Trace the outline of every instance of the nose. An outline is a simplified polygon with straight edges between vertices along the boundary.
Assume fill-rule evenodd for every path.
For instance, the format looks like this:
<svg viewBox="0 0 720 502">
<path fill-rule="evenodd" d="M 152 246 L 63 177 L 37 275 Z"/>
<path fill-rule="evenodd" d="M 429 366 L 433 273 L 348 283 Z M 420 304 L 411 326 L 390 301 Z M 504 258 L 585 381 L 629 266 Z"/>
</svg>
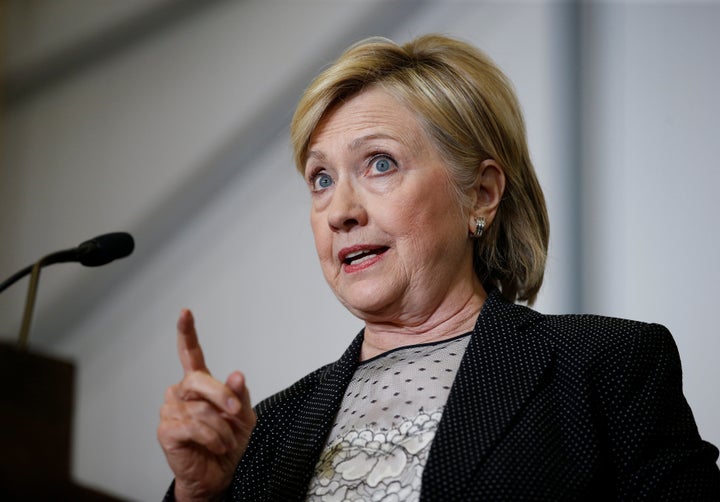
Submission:
<svg viewBox="0 0 720 502">
<path fill-rule="evenodd" d="M 328 210 L 328 222 L 329 226 L 333 232 L 347 232 L 358 226 L 363 226 L 367 224 L 367 212 L 363 201 L 355 186 L 347 179 L 336 184 Z"/>
</svg>

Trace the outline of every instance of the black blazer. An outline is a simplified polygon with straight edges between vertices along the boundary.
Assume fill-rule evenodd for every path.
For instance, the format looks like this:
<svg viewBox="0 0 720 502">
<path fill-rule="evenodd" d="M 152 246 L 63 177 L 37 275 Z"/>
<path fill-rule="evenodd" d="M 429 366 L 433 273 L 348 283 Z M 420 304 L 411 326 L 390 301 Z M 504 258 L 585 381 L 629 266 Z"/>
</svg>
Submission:
<svg viewBox="0 0 720 502">
<path fill-rule="evenodd" d="M 589 315 L 547 316 L 504 300 L 497 290 L 491 292 L 480 314 L 452 388 L 423 473 L 421 501 L 520 500 L 720 500 L 720 473 L 716 464 L 718 449 L 699 438 L 694 419 L 682 393 L 680 359 L 670 333 L 663 326 Z M 231 500 L 274 501 L 304 500 L 311 476 L 358 360 L 363 337 L 361 332 L 339 360 L 314 372 L 287 389 L 257 404 L 258 423 L 227 495 Z"/>
</svg>

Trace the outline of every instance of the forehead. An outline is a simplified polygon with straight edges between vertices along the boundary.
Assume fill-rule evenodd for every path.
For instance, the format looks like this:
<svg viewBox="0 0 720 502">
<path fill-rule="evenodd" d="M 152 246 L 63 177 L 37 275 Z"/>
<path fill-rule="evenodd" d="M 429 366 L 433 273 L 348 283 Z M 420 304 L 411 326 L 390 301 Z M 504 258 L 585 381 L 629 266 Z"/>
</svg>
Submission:
<svg viewBox="0 0 720 502">
<path fill-rule="evenodd" d="M 384 139 L 393 140 L 413 148 L 419 148 L 426 144 L 427 136 L 416 114 L 391 94 L 379 88 L 371 88 L 354 96 L 331 109 L 324 115 L 312 134 L 309 145 L 309 154 L 311 155 L 331 146 L 353 149 L 362 143 L 374 139 Z"/>
</svg>

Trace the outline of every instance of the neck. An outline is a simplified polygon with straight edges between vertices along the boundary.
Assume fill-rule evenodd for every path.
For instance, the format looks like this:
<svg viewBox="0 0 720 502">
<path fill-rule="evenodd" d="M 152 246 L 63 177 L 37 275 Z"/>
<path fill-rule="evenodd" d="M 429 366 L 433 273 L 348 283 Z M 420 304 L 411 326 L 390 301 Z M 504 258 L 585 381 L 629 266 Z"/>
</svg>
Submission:
<svg viewBox="0 0 720 502">
<path fill-rule="evenodd" d="M 393 349 L 406 346 L 439 341 L 451 338 L 474 329 L 475 321 L 488 295 L 481 286 L 461 302 L 455 302 L 451 305 L 441 305 L 430 312 L 411 323 L 381 322 L 366 321 L 365 326 L 363 343 L 360 357 L 363 361 Z"/>
</svg>

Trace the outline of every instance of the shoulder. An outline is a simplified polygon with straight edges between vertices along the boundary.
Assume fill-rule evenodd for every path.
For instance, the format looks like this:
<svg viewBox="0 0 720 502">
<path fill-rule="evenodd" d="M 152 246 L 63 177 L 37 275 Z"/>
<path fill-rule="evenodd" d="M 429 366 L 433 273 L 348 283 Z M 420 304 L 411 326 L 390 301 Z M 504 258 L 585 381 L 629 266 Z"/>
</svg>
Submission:
<svg viewBox="0 0 720 502">
<path fill-rule="evenodd" d="M 598 365 L 605 361 L 617 363 L 634 358 L 646 359 L 650 358 L 679 359 L 676 345 L 669 330 L 663 325 L 613 317 L 587 314 L 553 315 L 542 314 L 522 305 L 509 305 L 509 310 L 513 312 L 518 320 L 517 330 L 532 338 L 538 338 L 551 347 L 559 360 L 573 361 L 577 364 L 589 364 Z"/>
<path fill-rule="evenodd" d="M 525 306 L 508 302 L 496 295 L 492 295 L 485 314 L 484 326 L 499 333 L 505 333 L 502 343 L 523 346 L 522 350 L 540 352 L 551 355 L 555 369 L 554 374 L 556 379 L 603 386 L 622 382 L 625 377 L 630 378 L 642 373 L 663 372 L 674 380 L 681 382 L 680 358 L 673 337 L 663 325 L 613 317 L 586 314 L 552 315 L 543 314 Z"/>
<path fill-rule="evenodd" d="M 670 345 L 674 347 L 671 335 L 667 328 L 659 324 L 618 318 L 585 314 L 587 315 L 543 315 L 536 324 L 530 326 L 541 336 L 545 336 L 560 348 L 565 347 L 580 351 L 601 352 L 623 350 L 636 345 Z"/>
<path fill-rule="evenodd" d="M 603 414 L 620 416 L 626 412 L 615 409 L 629 402 L 641 403 L 647 401 L 645 410 L 662 409 L 657 400 L 664 399 L 674 402 L 674 410 L 687 408 L 682 392 L 682 367 L 677 347 L 669 330 L 660 324 L 594 315 L 540 315 L 525 327 L 534 336 L 542 338 L 553 350 L 556 382 L 567 389 L 575 389 L 576 395 L 584 395 L 594 401 Z"/>
</svg>

